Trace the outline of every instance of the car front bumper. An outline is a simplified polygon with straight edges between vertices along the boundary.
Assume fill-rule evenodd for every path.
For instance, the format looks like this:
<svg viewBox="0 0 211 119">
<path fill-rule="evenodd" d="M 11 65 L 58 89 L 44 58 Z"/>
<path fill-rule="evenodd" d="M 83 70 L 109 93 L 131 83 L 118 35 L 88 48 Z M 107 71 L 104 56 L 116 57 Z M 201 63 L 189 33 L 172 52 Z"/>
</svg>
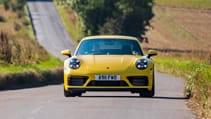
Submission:
<svg viewBox="0 0 211 119">
<path fill-rule="evenodd" d="M 137 90 L 144 88 L 151 90 L 154 82 L 153 81 L 153 77 L 152 75 L 144 76 L 125 76 L 121 75 L 121 80 L 117 81 L 97 81 L 94 79 L 94 75 L 80 76 L 66 75 L 64 78 L 64 84 L 65 90 L 71 90 L 96 91 L 126 91 L 137 92 Z"/>
</svg>

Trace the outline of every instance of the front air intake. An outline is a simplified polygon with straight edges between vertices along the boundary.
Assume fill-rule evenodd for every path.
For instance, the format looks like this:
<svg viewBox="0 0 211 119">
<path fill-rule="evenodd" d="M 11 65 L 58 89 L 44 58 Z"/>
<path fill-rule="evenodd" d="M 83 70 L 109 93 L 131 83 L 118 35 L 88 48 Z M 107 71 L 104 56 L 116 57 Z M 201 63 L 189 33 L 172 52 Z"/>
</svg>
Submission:
<svg viewBox="0 0 211 119">
<path fill-rule="evenodd" d="M 144 76 L 129 76 L 131 77 L 127 77 L 127 78 L 132 85 L 135 86 L 148 86 L 148 77 Z"/>
<path fill-rule="evenodd" d="M 86 81 L 87 81 L 88 77 L 84 76 L 73 76 L 69 77 L 68 81 L 68 85 L 75 86 L 83 86 Z"/>
<path fill-rule="evenodd" d="M 128 84 L 124 81 L 93 81 L 89 82 L 90 83 L 86 86 L 128 86 Z"/>
</svg>

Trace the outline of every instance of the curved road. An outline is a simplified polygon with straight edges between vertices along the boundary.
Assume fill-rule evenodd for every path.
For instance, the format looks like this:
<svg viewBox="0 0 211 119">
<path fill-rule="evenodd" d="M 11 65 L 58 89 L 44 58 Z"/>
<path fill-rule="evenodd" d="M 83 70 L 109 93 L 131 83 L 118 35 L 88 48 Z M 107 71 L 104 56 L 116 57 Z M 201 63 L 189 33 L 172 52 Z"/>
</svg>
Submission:
<svg viewBox="0 0 211 119">
<path fill-rule="evenodd" d="M 28 4 L 29 11 L 34 28 L 34 31 L 36 35 L 38 42 L 50 53 L 61 59 L 64 59 L 64 57 L 60 55 L 61 50 L 68 49 L 70 49 L 73 53 L 74 49 L 74 46 L 72 40 L 68 35 L 68 34 L 65 30 L 58 13 L 54 5 L 52 0 L 28 0 L 27 4 Z"/>
<path fill-rule="evenodd" d="M 136 119 L 194 119 L 195 117 L 192 113 L 190 109 L 186 106 L 187 100 L 184 95 L 184 79 L 176 78 L 172 76 L 156 72 L 156 94 L 154 98 L 141 98 L 136 94 L 131 94 L 128 92 L 88 92 L 81 97 L 65 98 L 63 95 L 63 85 L 48 86 L 44 87 L 27 89 L 11 91 L 6 91 L 0 92 L 0 117 L 3 119 L 67 119 L 65 118 L 74 119 Z M 32 19 L 39 43 L 44 47 L 51 53 L 60 58 L 61 58 L 60 53 L 59 55 L 60 50 L 68 48 L 74 50 L 73 44 L 65 31 L 58 14 L 51 0 L 46 1 L 38 0 L 36 1 L 28 1 L 28 5 L 30 12 L 32 16 Z"/>
</svg>

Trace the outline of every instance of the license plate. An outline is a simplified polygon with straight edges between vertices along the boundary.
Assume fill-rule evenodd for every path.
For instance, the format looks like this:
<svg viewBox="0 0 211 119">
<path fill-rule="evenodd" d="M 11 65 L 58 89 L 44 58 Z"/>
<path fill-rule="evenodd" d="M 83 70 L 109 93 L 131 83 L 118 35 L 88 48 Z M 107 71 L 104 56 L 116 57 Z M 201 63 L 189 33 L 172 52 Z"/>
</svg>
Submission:
<svg viewBox="0 0 211 119">
<path fill-rule="evenodd" d="M 120 75 L 95 75 L 95 80 L 102 81 L 116 81 L 120 80 Z"/>
</svg>

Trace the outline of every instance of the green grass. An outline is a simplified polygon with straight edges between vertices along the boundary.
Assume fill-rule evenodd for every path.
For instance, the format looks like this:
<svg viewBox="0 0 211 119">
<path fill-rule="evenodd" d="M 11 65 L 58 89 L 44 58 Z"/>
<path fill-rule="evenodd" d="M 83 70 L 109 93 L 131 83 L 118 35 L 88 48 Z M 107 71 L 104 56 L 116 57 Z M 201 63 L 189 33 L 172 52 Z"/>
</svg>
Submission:
<svg viewBox="0 0 211 119">
<path fill-rule="evenodd" d="M 67 9 L 71 10 L 68 8 L 66 8 L 62 6 L 57 5 L 57 9 L 60 15 L 66 29 L 72 39 L 77 42 L 83 37 L 82 26 L 81 22 L 75 15 L 75 21 L 73 21 L 71 20 L 69 15 L 67 11 Z"/>
<path fill-rule="evenodd" d="M 0 72 L 3 73 L 10 73 L 21 72 L 29 70 L 42 71 L 53 69 L 55 69 L 59 67 L 62 67 L 62 63 L 63 65 L 62 61 L 61 61 L 58 59 L 52 56 L 51 56 L 49 60 L 45 61 L 42 61 L 36 64 L 19 65 L 15 66 L 16 65 L 5 65 L 7 64 L 0 66 Z"/>
<path fill-rule="evenodd" d="M 5 65 L 0 65 L 0 90 L 20 89 L 23 88 L 34 87 L 47 85 L 54 84 L 60 84 L 62 83 L 63 75 L 63 62 L 58 59 L 52 56 L 51 56 L 49 60 L 47 61 L 40 61 L 40 62 L 35 64 L 21 65 L 16 65 L 18 66 L 13 65 L 9 65 L 3 64 Z"/>
<path fill-rule="evenodd" d="M 159 71 L 163 71 L 169 73 L 173 73 L 179 76 L 183 76 L 187 78 L 189 78 L 194 75 L 192 74 L 198 73 L 200 72 L 204 79 L 211 83 L 211 78 L 210 80 L 211 74 L 211 65 L 209 65 L 205 62 L 196 61 L 194 60 L 190 60 L 179 58 L 169 57 L 171 58 L 163 57 L 159 57 L 157 58 L 156 59 Z M 166 69 L 167 66 L 167 71 Z"/>
<path fill-rule="evenodd" d="M 192 60 L 183 59 L 173 58 L 161 57 L 157 57 L 156 60 L 156 67 L 158 71 L 172 74 L 183 77 L 185 78 L 187 82 L 186 87 L 186 91 L 187 95 L 191 95 L 194 103 L 198 108 L 202 110 L 202 112 L 203 116 L 207 117 L 211 117 L 211 101 L 210 103 L 211 97 L 211 65 L 206 64 L 205 62 L 201 62 Z"/>
<path fill-rule="evenodd" d="M 199 8 L 211 8 L 211 0 L 155 0 L 155 3 L 159 5 L 170 6 L 175 6 L 184 7 Z"/>
</svg>

